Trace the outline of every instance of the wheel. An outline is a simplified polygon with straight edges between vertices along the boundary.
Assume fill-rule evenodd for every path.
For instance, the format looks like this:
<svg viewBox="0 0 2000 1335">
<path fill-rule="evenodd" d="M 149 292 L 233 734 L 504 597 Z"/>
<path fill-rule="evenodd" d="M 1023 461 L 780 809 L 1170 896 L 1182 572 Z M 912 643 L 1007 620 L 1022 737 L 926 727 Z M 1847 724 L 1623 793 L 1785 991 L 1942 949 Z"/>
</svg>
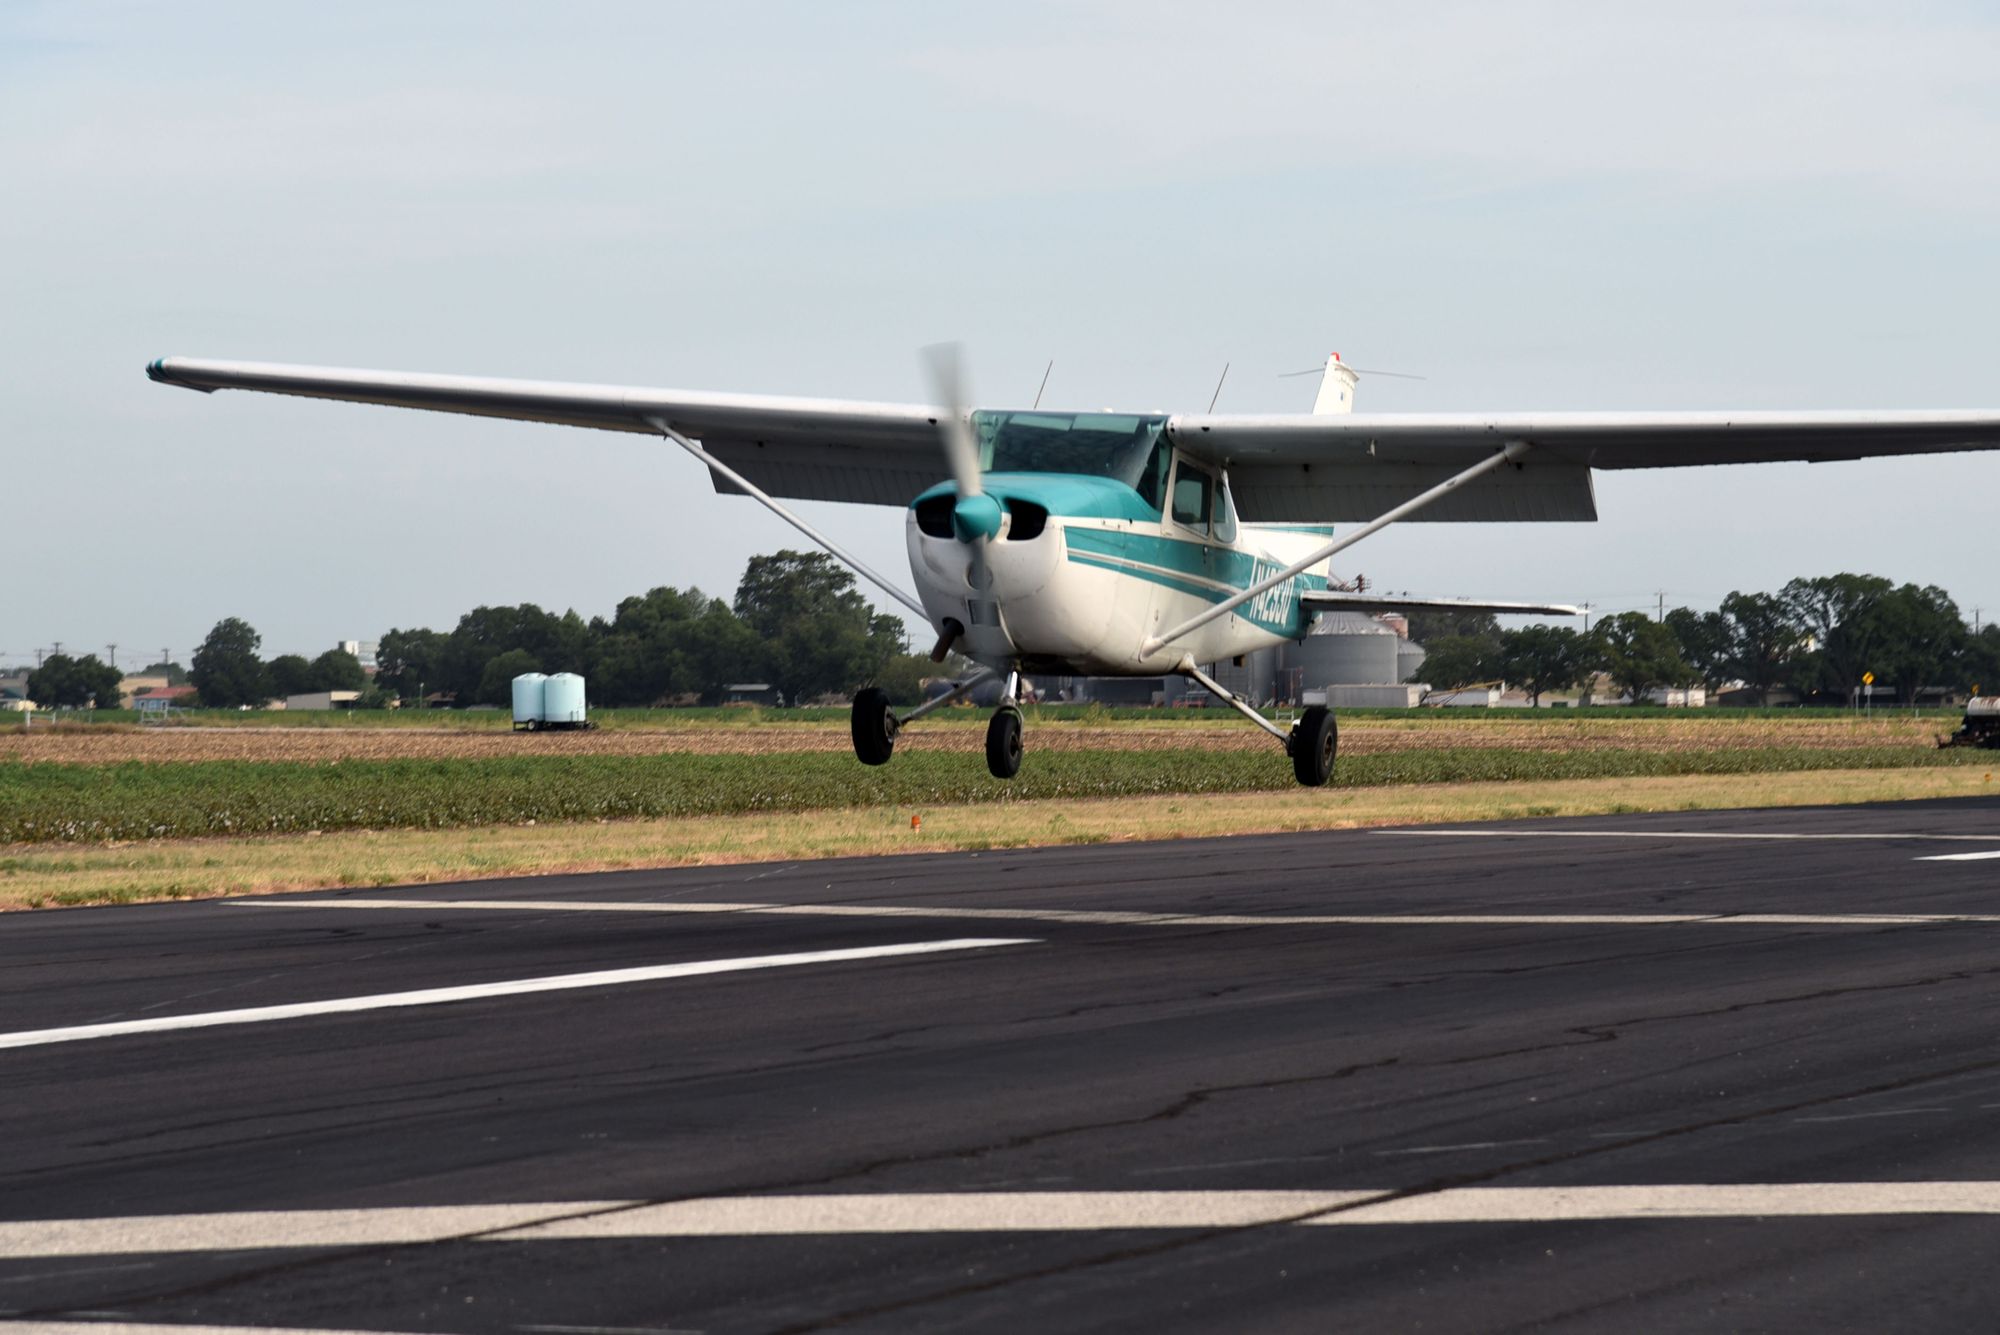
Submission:
<svg viewBox="0 0 2000 1335">
<path fill-rule="evenodd" d="M 1331 779 L 1337 748 L 1337 728 L 1333 713 L 1323 706 L 1313 706 L 1307 709 L 1293 730 L 1288 745 L 1297 779 L 1300 784 L 1313 787 L 1323 786 Z"/>
<path fill-rule="evenodd" d="M 851 721 L 852 740 L 855 752 L 862 763 L 873 766 L 887 763 L 891 757 L 898 725 L 886 693 L 878 688 L 865 688 L 857 694 L 853 703 Z"/>
<path fill-rule="evenodd" d="M 1014 777 L 1018 772 L 1023 757 L 1022 719 L 1018 710 L 1011 707 L 1003 707 L 995 713 L 989 724 L 986 740 L 986 755 L 990 773 L 997 778 L 1006 779 Z"/>
</svg>

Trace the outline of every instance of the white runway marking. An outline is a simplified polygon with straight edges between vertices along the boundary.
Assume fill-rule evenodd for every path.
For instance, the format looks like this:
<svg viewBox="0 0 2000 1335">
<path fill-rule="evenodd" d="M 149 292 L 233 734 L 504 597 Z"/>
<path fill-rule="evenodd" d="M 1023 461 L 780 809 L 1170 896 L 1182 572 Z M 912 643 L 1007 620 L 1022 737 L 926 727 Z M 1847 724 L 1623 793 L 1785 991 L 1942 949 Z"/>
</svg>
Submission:
<svg viewBox="0 0 2000 1335">
<path fill-rule="evenodd" d="M 400 1245 L 455 1241 L 476 1243 L 637 1239 L 1239 1228 L 1270 1225 L 1351 1226 L 1709 1218 L 1780 1218 L 1933 1214 L 2000 1215 L 2000 1180 L 1834 1183 L 1456 1188 L 1405 1197 L 1383 1189 L 1226 1191 L 986 1192 L 714 1197 L 655 1204 L 591 1201 L 460 1207 L 429 1207 L 151 1216 L 0 1223 L 0 1259 Z"/>
<path fill-rule="evenodd" d="M 1095 925 L 1168 926 L 1350 926 L 1354 927 L 1742 925 L 1863 927 L 1938 924 L 1997 924 L 2000 914 L 1904 914 L 1670 913 L 1241 915 L 1082 910 L 736 902 L 677 902 L 359 898 L 309 899 L 272 898 L 222 901 L 233 907 L 563 913 L 700 914 L 1008 921 Z"/>
<path fill-rule="evenodd" d="M 36 1335 L 401 1335 L 393 1331 L 322 1328 L 225 1325 L 155 1324 L 118 1321 L 23 1321 L 0 1320 L 0 1331 L 18 1330 Z"/>
<path fill-rule="evenodd" d="M 961 939 L 816 951 L 617 969 L 193 1014 L 0 1034 L 0 1050 L 137 1034 L 285 1020 L 310 1016 L 441 1004 L 502 996 L 605 987 L 644 982 L 812 964 L 887 958 L 1035 943 L 1027 939 Z"/>
<path fill-rule="evenodd" d="M 1850 832 L 1836 833 L 1740 832 L 1706 832 L 1628 830 L 1450 829 L 1394 828 L 1372 830 L 1373 834 L 1424 837 L 1481 838 L 1630 839 L 1745 841 L 1891 841 L 1994 842 L 2000 835 Z"/>
<path fill-rule="evenodd" d="M 1964 853 L 1922 856 L 1914 860 L 1922 861 L 1972 861 L 2000 859 L 2000 849 Z"/>
</svg>

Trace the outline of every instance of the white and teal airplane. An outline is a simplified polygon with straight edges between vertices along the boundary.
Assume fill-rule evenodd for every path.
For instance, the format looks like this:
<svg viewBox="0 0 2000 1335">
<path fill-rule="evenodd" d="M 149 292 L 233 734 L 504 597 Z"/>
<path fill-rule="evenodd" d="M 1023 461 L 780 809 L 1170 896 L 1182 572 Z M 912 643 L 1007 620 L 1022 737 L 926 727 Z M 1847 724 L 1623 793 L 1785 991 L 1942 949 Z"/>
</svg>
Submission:
<svg viewBox="0 0 2000 1335">
<path fill-rule="evenodd" d="M 2000 411 L 1360 414 L 1353 411 L 1357 372 L 1330 356 L 1312 414 L 1245 416 L 965 408 L 954 349 L 931 352 L 937 405 L 903 405 L 170 358 L 149 365 L 151 379 L 202 391 L 239 389 L 651 434 L 672 440 L 708 466 L 717 492 L 751 495 L 935 628 L 937 661 L 955 647 L 980 669 L 946 694 L 899 715 L 879 689 L 864 689 L 853 702 L 853 745 L 863 763 L 887 763 L 900 728 L 996 677 L 1005 684 L 986 739 L 990 772 L 1011 778 L 1022 763 L 1021 688 L 1023 673 L 1191 677 L 1283 743 L 1301 784 L 1324 785 L 1332 775 L 1338 732 L 1330 711 L 1314 706 L 1286 730 L 1225 690 L 1199 667 L 1301 637 L 1319 611 L 1430 608 L 1571 615 L 1579 609 L 1555 605 L 1385 598 L 1336 587 L 1328 572 L 1334 554 L 1406 518 L 1468 522 L 1595 520 L 1592 470 L 1863 457 L 2000 448 Z M 914 595 L 861 562 L 785 506 L 780 497 L 904 506 Z"/>
</svg>

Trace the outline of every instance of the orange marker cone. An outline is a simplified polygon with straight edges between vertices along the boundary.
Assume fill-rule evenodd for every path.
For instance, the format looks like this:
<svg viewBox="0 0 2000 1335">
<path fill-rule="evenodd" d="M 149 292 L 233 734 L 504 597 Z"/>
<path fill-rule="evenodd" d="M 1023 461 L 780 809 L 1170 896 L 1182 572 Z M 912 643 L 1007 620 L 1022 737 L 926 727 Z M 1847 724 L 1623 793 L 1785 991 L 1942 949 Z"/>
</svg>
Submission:
<svg viewBox="0 0 2000 1335">
<path fill-rule="evenodd" d="M 910 828 L 915 831 L 920 829 L 921 819 L 920 815 L 912 814 L 910 821 Z"/>
</svg>

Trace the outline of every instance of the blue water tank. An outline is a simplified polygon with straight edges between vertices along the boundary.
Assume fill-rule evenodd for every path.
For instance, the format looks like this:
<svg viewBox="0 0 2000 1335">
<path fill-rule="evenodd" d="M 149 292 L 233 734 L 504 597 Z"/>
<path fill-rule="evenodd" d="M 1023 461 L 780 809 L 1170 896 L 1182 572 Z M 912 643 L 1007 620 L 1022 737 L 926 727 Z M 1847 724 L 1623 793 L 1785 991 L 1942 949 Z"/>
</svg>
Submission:
<svg viewBox="0 0 2000 1335">
<path fill-rule="evenodd" d="M 547 679 L 543 674 L 537 672 L 519 675 L 512 679 L 512 701 L 513 721 L 516 727 L 541 723 L 544 716 L 544 684 Z"/>
<path fill-rule="evenodd" d="M 574 726 L 584 724 L 586 717 L 585 680 L 581 675 L 565 672 L 548 676 L 543 683 L 543 705 L 542 722 L 547 725 Z"/>
</svg>

